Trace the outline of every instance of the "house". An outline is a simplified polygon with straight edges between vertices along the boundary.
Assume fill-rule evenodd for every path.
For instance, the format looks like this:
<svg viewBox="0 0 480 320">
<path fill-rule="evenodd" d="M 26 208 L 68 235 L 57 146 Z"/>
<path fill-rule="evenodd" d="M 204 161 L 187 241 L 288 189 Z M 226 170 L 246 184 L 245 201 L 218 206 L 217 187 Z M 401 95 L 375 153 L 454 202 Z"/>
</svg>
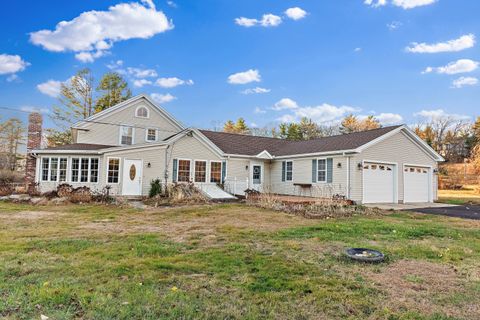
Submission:
<svg viewBox="0 0 480 320">
<path fill-rule="evenodd" d="M 279 139 L 217 132 L 185 127 L 165 110 L 154 103 L 148 96 L 139 95 L 81 121 L 72 127 L 75 144 L 43 149 L 34 147 L 34 142 L 29 143 L 31 164 L 26 166 L 35 171 L 34 180 L 43 192 L 55 189 L 59 184 L 68 183 L 77 186 L 85 186 L 100 191 L 108 185 L 112 194 L 130 196 L 148 195 L 151 180 L 158 178 L 167 183 L 193 182 L 212 197 L 227 197 L 231 194 L 242 195 L 246 189 L 255 189 L 262 192 L 319 197 L 341 196 L 362 203 L 433 202 L 437 196 L 437 163 L 444 160 L 405 125 L 385 127 L 378 129 L 305 141 L 290 141 Z M 227 193 L 216 186 L 221 184 Z"/>
</svg>

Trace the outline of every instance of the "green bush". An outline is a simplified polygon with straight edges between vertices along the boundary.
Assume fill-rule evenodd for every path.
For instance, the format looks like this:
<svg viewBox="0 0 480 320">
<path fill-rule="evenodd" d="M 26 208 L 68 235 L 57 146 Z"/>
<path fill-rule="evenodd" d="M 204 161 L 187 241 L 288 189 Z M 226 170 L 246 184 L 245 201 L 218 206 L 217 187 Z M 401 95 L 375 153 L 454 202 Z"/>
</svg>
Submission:
<svg viewBox="0 0 480 320">
<path fill-rule="evenodd" d="M 151 181 L 150 185 L 151 185 L 149 193 L 149 197 L 151 197 L 151 198 L 161 194 L 162 192 L 162 187 L 160 179 L 157 178 L 157 179 Z"/>
</svg>

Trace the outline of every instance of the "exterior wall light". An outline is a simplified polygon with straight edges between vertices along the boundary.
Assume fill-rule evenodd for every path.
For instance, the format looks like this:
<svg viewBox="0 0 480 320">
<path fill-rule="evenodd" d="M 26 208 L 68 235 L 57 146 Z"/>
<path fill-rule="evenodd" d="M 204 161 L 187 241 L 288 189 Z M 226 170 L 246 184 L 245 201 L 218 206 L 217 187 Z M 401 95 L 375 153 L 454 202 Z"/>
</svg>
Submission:
<svg viewBox="0 0 480 320">
<path fill-rule="evenodd" d="M 357 167 L 360 171 L 361 170 L 363 169 L 363 165 L 360 161 L 357 165 Z"/>
<path fill-rule="evenodd" d="M 148 162 L 147 167 L 150 168 L 151 168 L 151 164 L 152 163 Z"/>
<path fill-rule="evenodd" d="M 337 168 L 341 169 L 339 168 L 342 168 L 342 163 L 340 162 L 338 162 L 337 167 Z"/>
</svg>

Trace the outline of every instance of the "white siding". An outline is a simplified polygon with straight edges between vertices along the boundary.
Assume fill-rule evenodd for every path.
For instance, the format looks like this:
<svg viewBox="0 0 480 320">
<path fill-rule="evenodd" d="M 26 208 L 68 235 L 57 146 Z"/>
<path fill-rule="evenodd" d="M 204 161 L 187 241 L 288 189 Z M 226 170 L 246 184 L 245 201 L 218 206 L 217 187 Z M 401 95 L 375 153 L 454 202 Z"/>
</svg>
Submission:
<svg viewBox="0 0 480 320">
<path fill-rule="evenodd" d="M 134 144 L 146 144 L 146 128 L 157 128 L 158 141 L 162 140 L 180 131 L 178 127 L 170 122 L 166 117 L 159 113 L 155 107 L 144 101 L 138 101 L 138 102 L 106 115 L 99 120 L 94 121 L 106 123 L 114 123 L 115 125 L 96 123 L 89 123 L 87 127 L 88 131 L 78 130 L 76 143 L 88 143 L 110 145 L 119 145 L 120 134 L 120 125 L 123 124 L 135 126 L 134 133 Z M 143 106 L 149 109 L 149 119 L 135 117 L 135 112 L 138 106 Z"/>
</svg>

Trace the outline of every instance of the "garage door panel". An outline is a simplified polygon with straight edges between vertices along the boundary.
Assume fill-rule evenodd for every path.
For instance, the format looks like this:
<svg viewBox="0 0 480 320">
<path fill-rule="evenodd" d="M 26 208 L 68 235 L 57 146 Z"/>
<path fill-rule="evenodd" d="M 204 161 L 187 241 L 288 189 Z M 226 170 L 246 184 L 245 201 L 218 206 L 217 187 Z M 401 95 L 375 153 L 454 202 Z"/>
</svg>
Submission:
<svg viewBox="0 0 480 320">
<path fill-rule="evenodd" d="M 394 172 L 394 165 L 384 164 L 383 163 L 371 163 L 365 163 L 363 167 L 364 191 L 364 196 L 363 203 L 392 203 L 395 201 L 394 186 L 395 181 Z"/>
<path fill-rule="evenodd" d="M 405 166 L 404 171 L 404 202 L 409 203 L 430 202 L 430 195 L 432 188 L 430 176 L 430 168 L 415 166 Z"/>
</svg>

